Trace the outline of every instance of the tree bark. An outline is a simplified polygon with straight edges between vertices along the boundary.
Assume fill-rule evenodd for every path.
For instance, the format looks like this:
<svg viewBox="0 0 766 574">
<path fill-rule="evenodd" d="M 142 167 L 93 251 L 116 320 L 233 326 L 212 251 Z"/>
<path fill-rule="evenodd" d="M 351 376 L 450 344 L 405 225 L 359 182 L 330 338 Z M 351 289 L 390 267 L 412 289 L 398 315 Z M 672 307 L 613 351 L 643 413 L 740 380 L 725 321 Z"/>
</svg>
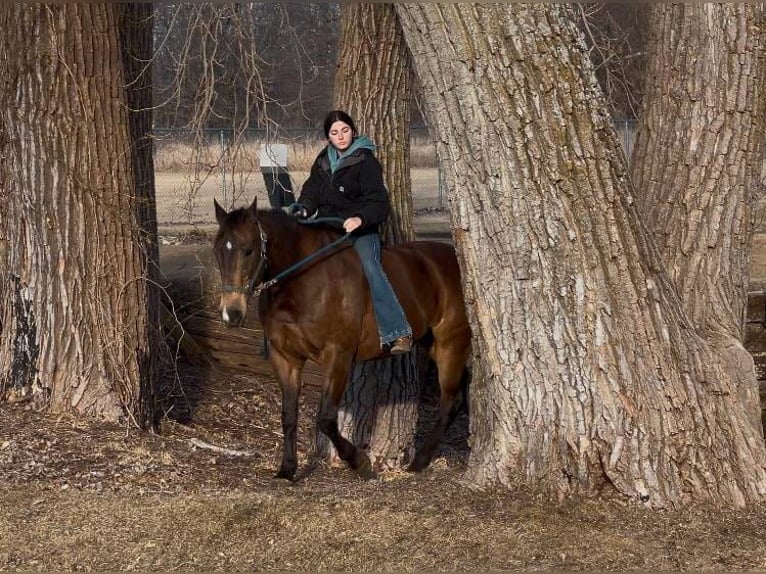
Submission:
<svg viewBox="0 0 766 574">
<path fill-rule="evenodd" d="M 0 393 L 29 395 L 52 410 L 133 422 L 141 427 L 153 423 L 159 296 L 156 286 L 157 250 L 151 148 L 148 138 L 151 124 L 149 72 L 138 73 L 151 60 L 151 6 L 109 4 L 7 5 L 0 8 L 3 31 L 0 48 L 2 134 L 3 224 L 8 240 L 2 287 L 3 299 L 12 302 L 3 309 L 0 355 Z"/>
<path fill-rule="evenodd" d="M 392 203 L 392 213 L 385 231 L 385 241 L 391 245 L 414 239 L 414 232 L 409 164 L 409 141 L 410 95 L 412 84 L 412 70 L 403 36 L 392 5 L 353 3 L 342 6 L 339 62 L 335 84 L 335 105 L 347 111 L 355 120 L 359 131 L 370 136 L 377 146 L 377 155 L 383 166 L 385 180 Z M 365 448 L 374 464 L 380 467 L 395 467 L 411 458 L 415 439 L 420 388 L 418 374 L 418 351 L 409 354 L 356 364 L 343 399 L 339 419 L 342 432 L 357 445 Z"/>
<path fill-rule="evenodd" d="M 755 209 L 763 160 L 766 120 L 765 51 L 762 15 L 762 8 L 752 4 L 659 4 L 652 7 L 646 92 L 635 142 L 632 171 L 640 208 L 669 274 L 677 288 L 688 317 L 728 367 L 753 418 L 759 422 L 761 413 L 753 360 L 743 345 Z"/>
<path fill-rule="evenodd" d="M 637 210 L 626 163 L 570 8 L 565 5 L 396 5 L 425 97 L 425 112 L 436 140 L 450 206 L 474 338 L 474 363 L 471 393 L 471 456 L 467 478 L 480 485 L 492 483 L 541 487 L 558 496 L 611 490 L 654 507 L 675 506 L 702 500 L 729 506 L 761 501 L 766 493 L 766 448 L 740 401 L 728 372 L 691 324 Z"/>
</svg>

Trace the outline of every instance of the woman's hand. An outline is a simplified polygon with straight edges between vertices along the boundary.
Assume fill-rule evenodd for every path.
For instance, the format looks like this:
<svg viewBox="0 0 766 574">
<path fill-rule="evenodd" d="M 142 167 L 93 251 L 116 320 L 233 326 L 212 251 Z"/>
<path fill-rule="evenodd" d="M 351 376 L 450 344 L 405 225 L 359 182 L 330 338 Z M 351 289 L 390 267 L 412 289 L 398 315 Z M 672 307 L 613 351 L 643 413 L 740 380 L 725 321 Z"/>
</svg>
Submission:
<svg viewBox="0 0 766 574">
<path fill-rule="evenodd" d="M 360 217 L 355 216 L 346 219 L 343 224 L 344 230 L 349 233 L 353 231 L 362 226 L 362 221 Z"/>
</svg>

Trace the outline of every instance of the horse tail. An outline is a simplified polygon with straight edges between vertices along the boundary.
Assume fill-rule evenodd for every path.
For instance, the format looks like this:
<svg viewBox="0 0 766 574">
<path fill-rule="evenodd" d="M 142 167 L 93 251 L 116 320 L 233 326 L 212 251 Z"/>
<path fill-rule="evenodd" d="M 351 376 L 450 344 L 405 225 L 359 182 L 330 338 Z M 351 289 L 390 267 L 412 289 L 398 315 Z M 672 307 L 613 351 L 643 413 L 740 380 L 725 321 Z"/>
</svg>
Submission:
<svg viewBox="0 0 766 574">
<path fill-rule="evenodd" d="M 455 401 L 449 415 L 449 418 L 445 430 L 450 427 L 456 418 L 463 412 L 466 416 L 470 416 L 469 397 L 468 390 L 471 378 L 471 369 L 466 365 L 461 376 L 459 389 L 455 396 Z"/>
</svg>

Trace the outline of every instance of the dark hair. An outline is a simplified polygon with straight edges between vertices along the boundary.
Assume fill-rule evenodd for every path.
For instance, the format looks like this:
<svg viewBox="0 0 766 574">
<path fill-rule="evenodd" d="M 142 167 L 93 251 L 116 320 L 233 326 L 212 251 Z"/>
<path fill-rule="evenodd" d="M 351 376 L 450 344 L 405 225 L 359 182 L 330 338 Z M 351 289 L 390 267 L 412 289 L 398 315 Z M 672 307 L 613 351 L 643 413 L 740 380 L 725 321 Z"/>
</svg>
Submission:
<svg viewBox="0 0 766 574">
<path fill-rule="evenodd" d="M 356 135 L 357 131 L 353 119 L 345 112 L 341 110 L 333 110 L 326 115 L 324 122 L 324 133 L 325 139 L 329 139 L 329 132 L 331 127 L 335 122 L 340 121 L 346 124 L 351 128 L 354 135 Z"/>
</svg>

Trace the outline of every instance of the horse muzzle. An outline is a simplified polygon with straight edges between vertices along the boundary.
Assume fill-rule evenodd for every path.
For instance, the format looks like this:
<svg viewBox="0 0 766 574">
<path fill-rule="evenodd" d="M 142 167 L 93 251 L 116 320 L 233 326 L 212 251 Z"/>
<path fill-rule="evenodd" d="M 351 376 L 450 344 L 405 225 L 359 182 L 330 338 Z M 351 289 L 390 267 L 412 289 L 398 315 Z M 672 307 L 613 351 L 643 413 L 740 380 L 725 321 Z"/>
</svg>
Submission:
<svg viewBox="0 0 766 574">
<path fill-rule="evenodd" d="M 247 313 L 247 299 L 244 294 L 238 293 L 222 293 L 220 300 L 219 309 L 223 323 L 228 327 L 239 327 L 244 324 Z"/>
</svg>

